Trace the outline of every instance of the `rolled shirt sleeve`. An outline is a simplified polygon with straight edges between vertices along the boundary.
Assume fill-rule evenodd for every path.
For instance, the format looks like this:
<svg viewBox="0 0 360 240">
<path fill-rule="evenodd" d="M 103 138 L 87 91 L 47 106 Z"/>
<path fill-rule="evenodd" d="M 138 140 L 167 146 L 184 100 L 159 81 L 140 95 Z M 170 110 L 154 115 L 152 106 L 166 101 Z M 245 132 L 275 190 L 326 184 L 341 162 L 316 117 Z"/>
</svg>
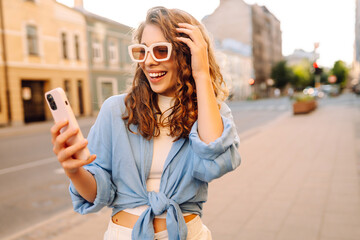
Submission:
<svg viewBox="0 0 360 240">
<path fill-rule="evenodd" d="M 231 171 L 240 165 L 241 160 L 238 148 L 240 142 L 230 109 L 225 103 L 223 103 L 220 110 L 224 128 L 222 135 L 214 141 L 208 144 L 204 143 L 200 138 L 197 130 L 198 128 L 198 122 L 196 121 L 192 127 L 189 137 L 190 141 L 190 145 L 193 152 L 193 177 L 194 177 L 202 181 L 209 182 L 214 179 L 218 178 Z"/>
<path fill-rule="evenodd" d="M 84 199 L 77 191 L 75 187 L 70 180 L 70 186 L 69 188 L 74 210 L 80 214 L 84 214 L 96 212 L 100 210 L 105 206 L 109 206 L 112 202 L 114 200 L 115 196 L 116 189 L 113 183 L 111 182 L 109 173 L 108 173 L 95 164 L 90 166 L 86 166 L 85 169 L 91 173 L 94 177 L 96 181 L 97 188 L 97 192 L 96 197 L 93 203 L 91 203 Z"/>
</svg>

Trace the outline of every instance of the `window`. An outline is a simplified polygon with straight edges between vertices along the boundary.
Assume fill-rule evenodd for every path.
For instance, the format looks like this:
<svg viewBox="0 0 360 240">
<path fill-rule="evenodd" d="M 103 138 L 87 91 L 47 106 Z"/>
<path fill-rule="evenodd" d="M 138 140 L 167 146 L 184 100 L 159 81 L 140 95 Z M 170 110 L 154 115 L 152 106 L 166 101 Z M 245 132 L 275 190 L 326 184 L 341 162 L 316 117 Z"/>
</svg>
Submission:
<svg viewBox="0 0 360 240">
<path fill-rule="evenodd" d="M 101 77 L 97 79 L 97 91 L 98 103 L 98 107 L 101 108 L 102 103 L 109 97 L 117 94 L 118 85 L 117 80 L 116 78 L 107 78 Z"/>
<path fill-rule="evenodd" d="M 96 62 L 101 62 L 103 58 L 102 50 L 101 45 L 98 41 L 92 43 L 92 47 L 93 61 Z"/>
<path fill-rule="evenodd" d="M 116 40 L 112 39 L 114 40 L 110 40 L 109 43 L 108 51 L 109 55 L 109 59 L 110 63 L 117 63 L 118 61 L 118 47 L 116 43 Z"/>
<path fill-rule="evenodd" d="M 66 33 L 62 33 L 61 35 L 62 51 L 63 57 L 64 59 L 68 59 L 67 44 L 67 38 Z"/>
<path fill-rule="evenodd" d="M 120 43 L 121 54 L 122 62 L 123 63 L 132 63 L 132 61 L 128 53 L 128 45 L 130 45 L 130 43 L 124 40 L 123 39 Z"/>
<path fill-rule="evenodd" d="M 74 38 L 75 42 L 75 50 L 76 60 L 80 60 L 80 51 L 79 40 L 79 36 L 77 35 L 75 35 L 75 40 Z"/>
<path fill-rule="evenodd" d="M 28 54 L 31 55 L 39 55 L 38 44 L 37 30 L 36 26 L 31 25 L 27 25 L 26 27 L 27 35 L 27 40 Z"/>
</svg>

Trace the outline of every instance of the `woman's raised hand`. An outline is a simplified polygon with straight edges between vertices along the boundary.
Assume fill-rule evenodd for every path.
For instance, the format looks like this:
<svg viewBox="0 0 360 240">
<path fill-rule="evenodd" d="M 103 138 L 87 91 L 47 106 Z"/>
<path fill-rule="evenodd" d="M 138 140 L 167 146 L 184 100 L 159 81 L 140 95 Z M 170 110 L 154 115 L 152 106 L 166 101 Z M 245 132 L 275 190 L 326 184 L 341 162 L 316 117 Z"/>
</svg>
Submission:
<svg viewBox="0 0 360 240">
<path fill-rule="evenodd" d="M 191 54 L 191 60 L 192 74 L 195 81 L 198 107 L 198 132 L 201 140 L 208 144 L 220 137 L 223 131 L 223 124 L 214 90 L 212 84 L 209 67 L 208 48 L 209 47 L 199 27 L 184 23 L 178 23 L 179 28 L 177 28 L 178 33 L 183 33 L 189 36 L 191 38 L 181 37 L 176 38 L 180 41 L 186 44 L 190 48 Z"/>
<path fill-rule="evenodd" d="M 83 149 L 87 146 L 87 141 L 85 138 L 82 142 L 78 142 L 70 146 L 66 144 L 67 140 L 78 133 L 79 129 L 73 129 L 69 128 L 61 134 L 59 130 L 68 125 L 68 121 L 64 121 L 56 123 L 51 129 L 52 142 L 53 146 L 53 151 L 57 156 L 58 160 L 68 176 L 70 174 L 75 174 L 81 167 L 90 163 L 94 161 L 97 155 L 92 155 L 86 160 L 80 160 L 73 157 L 75 153 Z"/>
<path fill-rule="evenodd" d="M 210 79 L 209 69 L 208 48 L 207 44 L 203 36 L 199 27 L 186 23 L 178 23 L 179 28 L 177 28 L 177 32 L 183 33 L 189 36 L 191 38 L 181 37 L 177 37 L 178 40 L 186 44 L 190 48 L 191 54 L 192 75 L 193 75 L 195 81 L 200 80 L 198 79 L 205 78 Z"/>
</svg>

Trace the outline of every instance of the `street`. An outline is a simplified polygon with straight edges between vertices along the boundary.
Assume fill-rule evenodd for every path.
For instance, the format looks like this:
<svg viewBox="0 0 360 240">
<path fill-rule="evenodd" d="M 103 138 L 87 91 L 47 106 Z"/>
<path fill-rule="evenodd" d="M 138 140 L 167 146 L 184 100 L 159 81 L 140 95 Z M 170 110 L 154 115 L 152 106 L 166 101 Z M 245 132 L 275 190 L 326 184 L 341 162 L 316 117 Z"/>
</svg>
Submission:
<svg viewBox="0 0 360 240">
<path fill-rule="evenodd" d="M 49 129 L 51 123 L 35 124 L 30 131 L 30 126 L 22 127 L 18 132 L 15 126 L 13 131 L 0 130 L 0 185 L 2 190 L 0 194 L 0 207 L 2 215 L 0 222 L 0 238 L 2 239 L 28 228 L 72 208 L 68 191 L 68 181 L 52 152 Z M 242 141 L 246 141 L 254 135 L 260 132 L 264 126 L 271 124 L 282 117 L 291 115 L 291 105 L 288 98 L 281 98 L 253 101 L 229 102 Z M 347 95 L 336 98 L 323 99 L 319 101 L 319 108 L 335 105 L 344 108 L 351 106 L 359 109 L 360 103 L 359 99 L 352 95 Z M 95 119 L 80 119 L 79 122 L 85 136 L 86 136 L 94 120 Z M 215 217 L 214 213 L 205 208 L 205 216 L 204 221 L 214 229 L 215 225 L 211 217 Z M 205 206 L 215 209 L 218 201 L 214 195 L 214 191 L 210 191 L 209 203 Z"/>
<path fill-rule="evenodd" d="M 68 192 L 68 181 L 54 155 L 52 151 L 52 145 L 50 139 L 50 132 L 51 122 L 45 123 L 38 123 L 23 127 L 14 127 L 13 131 L 6 129 L 0 129 L 0 187 L 2 190 L 0 194 L 0 210 L 1 214 L 0 223 L 0 239 L 8 235 L 10 235 L 20 230 L 31 226 L 71 207 L 71 203 Z M 87 135 L 91 125 L 94 119 L 81 119 L 79 123 L 84 134 Z"/>
<path fill-rule="evenodd" d="M 254 101 L 250 101 L 230 102 L 229 107 L 231 108 L 232 112 L 239 134 L 252 130 L 256 129 L 261 126 L 265 125 L 270 122 L 274 120 L 278 117 L 282 115 L 291 113 L 291 103 L 289 98 L 283 97 L 284 98 L 270 99 L 262 99 Z"/>
</svg>

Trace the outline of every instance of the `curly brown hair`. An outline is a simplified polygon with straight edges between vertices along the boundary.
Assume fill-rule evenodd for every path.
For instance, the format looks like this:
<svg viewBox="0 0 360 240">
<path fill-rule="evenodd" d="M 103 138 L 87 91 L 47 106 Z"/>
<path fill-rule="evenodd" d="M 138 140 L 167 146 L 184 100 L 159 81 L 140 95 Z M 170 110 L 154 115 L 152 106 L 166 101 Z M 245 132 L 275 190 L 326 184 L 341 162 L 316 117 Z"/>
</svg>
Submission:
<svg viewBox="0 0 360 240">
<path fill-rule="evenodd" d="M 138 130 L 141 135 L 148 140 L 159 135 L 160 133 L 159 127 L 165 125 L 170 128 L 170 136 L 174 137 L 175 141 L 181 138 L 187 138 L 190 132 L 192 126 L 198 117 L 196 87 L 192 74 L 191 63 L 191 53 L 189 47 L 185 44 L 176 39 L 176 37 L 188 37 L 187 35 L 177 32 L 178 23 L 188 23 L 193 25 L 199 27 L 208 46 L 208 54 L 210 75 L 215 95 L 218 100 L 223 100 L 227 97 L 228 92 L 219 67 L 215 59 L 209 36 L 202 24 L 189 14 L 181 10 L 175 9 L 168 9 L 164 7 L 154 7 L 148 11 L 146 19 L 138 28 L 134 33 L 134 40 L 140 44 L 142 34 L 146 25 L 150 24 L 158 26 L 162 31 L 167 41 L 171 43 L 173 47 L 173 53 L 176 66 L 179 70 L 176 85 L 175 98 L 175 102 L 167 121 L 162 121 L 159 123 L 156 119 L 156 115 L 160 113 L 157 94 L 153 92 L 147 79 L 141 67 L 137 63 L 133 83 L 130 91 L 125 98 L 125 103 L 127 111 L 127 115 L 123 115 L 123 119 L 127 121 L 128 130 L 134 133 L 130 128 L 131 124 L 138 126 Z"/>
</svg>

